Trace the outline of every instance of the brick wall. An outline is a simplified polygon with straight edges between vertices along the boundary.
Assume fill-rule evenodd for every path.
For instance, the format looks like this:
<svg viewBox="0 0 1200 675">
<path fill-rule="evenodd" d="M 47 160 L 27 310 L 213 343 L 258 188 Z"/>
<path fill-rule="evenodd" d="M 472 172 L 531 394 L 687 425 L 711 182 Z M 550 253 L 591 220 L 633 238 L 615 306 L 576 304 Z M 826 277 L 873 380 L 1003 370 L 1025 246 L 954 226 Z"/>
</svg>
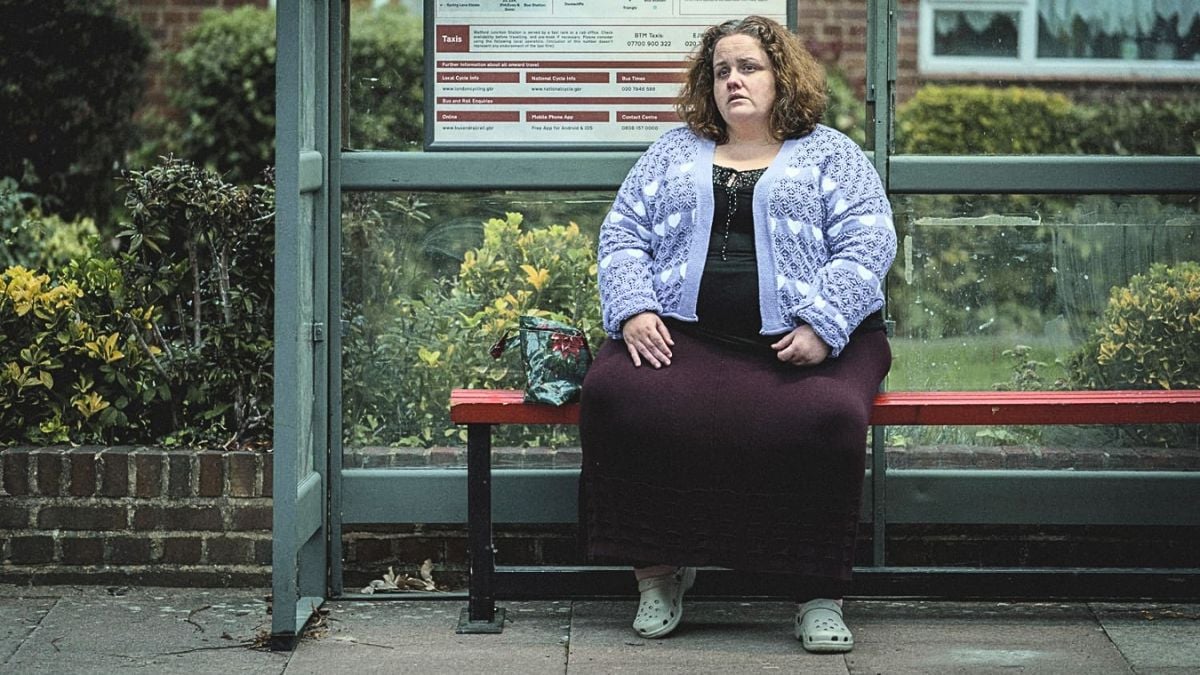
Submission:
<svg viewBox="0 0 1200 675">
<path fill-rule="evenodd" d="M 862 0 L 802 0 L 798 6 L 797 33 L 804 41 L 807 48 L 825 65 L 841 71 L 856 89 L 861 98 L 865 95 L 867 4 Z M 898 62 L 897 73 L 898 101 L 905 99 L 913 93 L 919 84 L 917 74 L 917 38 L 918 0 L 901 0 L 898 4 Z"/>
<path fill-rule="evenodd" d="M 8 448 L 0 453 L 0 581 L 44 583 L 128 583 L 209 586 L 269 585 L 271 548 L 271 455 L 262 453 L 202 451 L 165 451 L 153 448 Z"/>
<path fill-rule="evenodd" d="M 0 582 L 187 585 L 192 586 L 265 586 L 270 584 L 272 455 L 266 453 L 82 447 L 0 449 Z M 893 565 L 1013 565 L 1185 566 L 1200 555 L 1200 528 L 894 526 L 888 530 Z M 345 589 L 355 591 L 391 568 L 415 576 L 423 559 L 433 560 L 437 582 L 461 589 L 466 582 L 468 533 L 463 525 L 393 524 L 346 526 L 342 535 Z M 1035 468 L 1200 470 L 1200 450 L 1130 448 L 1110 449 L 937 446 L 887 450 L 893 468 L 1031 469 Z M 566 565 L 584 562 L 574 525 L 496 526 L 497 559 L 501 564 Z M 464 466 L 463 448 L 403 449 L 367 448 L 348 453 L 342 463 L 348 468 L 384 468 Z M 495 448 L 494 466 L 510 468 L 575 468 L 580 464 L 579 449 Z M 870 530 L 860 532 L 860 560 L 870 557 Z"/>
</svg>

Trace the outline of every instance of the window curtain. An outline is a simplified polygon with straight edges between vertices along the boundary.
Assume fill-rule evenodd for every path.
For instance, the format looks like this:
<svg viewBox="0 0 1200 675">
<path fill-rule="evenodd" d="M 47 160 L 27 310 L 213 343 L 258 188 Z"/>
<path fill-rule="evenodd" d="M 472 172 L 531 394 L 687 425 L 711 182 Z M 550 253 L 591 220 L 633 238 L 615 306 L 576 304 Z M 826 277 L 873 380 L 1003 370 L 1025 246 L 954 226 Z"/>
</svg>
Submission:
<svg viewBox="0 0 1200 675">
<path fill-rule="evenodd" d="M 1149 33 L 1158 17 L 1168 19 L 1175 15 L 1179 17 L 1177 31 L 1180 37 L 1187 35 L 1195 19 L 1200 16 L 1200 3 L 1196 0 L 1038 0 L 1039 13 L 1050 32 L 1062 35 L 1069 34 L 1074 17 L 1078 16 L 1094 30 L 1112 35 L 1132 32 L 1135 27 L 1137 35 Z"/>
<path fill-rule="evenodd" d="M 976 33 L 981 33 L 986 30 L 998 13 L 993 11 L 948 11 L 935 13 L 935 30 L 937 34 L 942 35 L 952 33 L 958 26 L 959 16 L 963 17 L 969 27 Z"/>
</svg>

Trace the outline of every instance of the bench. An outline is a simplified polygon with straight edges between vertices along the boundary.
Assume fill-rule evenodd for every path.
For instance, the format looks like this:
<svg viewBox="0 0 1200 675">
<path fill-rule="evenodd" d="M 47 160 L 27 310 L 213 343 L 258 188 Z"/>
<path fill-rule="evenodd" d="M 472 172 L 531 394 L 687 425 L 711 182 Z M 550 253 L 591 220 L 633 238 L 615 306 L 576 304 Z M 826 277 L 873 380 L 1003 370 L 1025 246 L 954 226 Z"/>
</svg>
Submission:
<svg viewBox="0 0 1200 675">
<path fill-rule="evenodd" d="M 1043 425 L 1200 423 L 1200 390 L 1168 391 L 1143 391 L 963 392 L 890 392 L 877 395 L 870 421 L 872 425 Z M 512 424 L 541 425 L 546 424 L 577 425 L 579 420 L 579 404 L 558 407 L 524 402 L 521 390 L 455 389 L 450 396 L 450 417 L 454 423 L 468 426 L 467 447 L 469 579 L 468 605 L 459 623 L 458 633 L 500 633 L 504 622 L 504 610 L 495 607 L 496 568 L 492 534 L 491 488 L 491 432 L 494 425 Z"/>
</svg>

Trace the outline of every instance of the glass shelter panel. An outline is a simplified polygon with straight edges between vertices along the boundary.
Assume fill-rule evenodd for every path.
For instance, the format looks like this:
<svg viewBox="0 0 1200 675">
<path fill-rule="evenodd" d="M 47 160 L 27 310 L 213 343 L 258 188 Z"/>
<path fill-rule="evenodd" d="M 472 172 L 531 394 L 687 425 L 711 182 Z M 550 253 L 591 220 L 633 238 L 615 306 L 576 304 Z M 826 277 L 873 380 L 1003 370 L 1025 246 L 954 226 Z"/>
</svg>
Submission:
<svg viewBox="0 0 1200 675">
<path fill-rule="evenodd" d="M 889 390 L 1010 390 L 1195 388 L 1200 382 L 1200 348 L 1195 317 L 1200 281 L 1200 204 L 1197 196 L 912 195 L 894 199 L 900 248 L 889 278 L 889 313 L 895 321 L 894 363 L 887 385 Z M 1195 469 L 1198 458 L 1197 428 L 1155 427 L 888 427 L 887 441 L 898 468 L 1156 468 Z M 1141 453 L 1147 457 L 1144 465 L 1130 465 Z"/>
<path fill-rule="evenodd" d="M 583 193 L 509 192 L 447 193 L 349 193 L 344 200 L 342 228 L 342 267 L 343 349 L 342 390 L 344 467 L 383 467 L 465 466 L 465 429 L 450 424 L 447 407 L 450 390 L 457 387 L 521 388 L 523 376 L 518 350 L 513 345 L 497 360 L 488 352 L 506 333 L 514 337 L 518 315 L 541 309 L 588 331 L 594 349 L 601 340 L 595 273 L 596 232 L 613 199 L 610 192 Z M 577 446 L 575 430 L 547 427 L 497 428 L 494 446 L 547 447 Z M 534 467 L 533 454 L 518 452 L 495 463 Z M 559 466 L 550 455 L 543 464 Z"/>
<path fill-rule="evenodd" d="M 421 8 L 407 10 L 398 3 L 375 7 L 362 3 L 351 3 L 349 52 L 346 56 L 348 73 L 343 111 L 349 147 L 360 150 L 409 150 L 421 148 L 424 119 L 423 98 L 424 59 Z"/>
</svg>

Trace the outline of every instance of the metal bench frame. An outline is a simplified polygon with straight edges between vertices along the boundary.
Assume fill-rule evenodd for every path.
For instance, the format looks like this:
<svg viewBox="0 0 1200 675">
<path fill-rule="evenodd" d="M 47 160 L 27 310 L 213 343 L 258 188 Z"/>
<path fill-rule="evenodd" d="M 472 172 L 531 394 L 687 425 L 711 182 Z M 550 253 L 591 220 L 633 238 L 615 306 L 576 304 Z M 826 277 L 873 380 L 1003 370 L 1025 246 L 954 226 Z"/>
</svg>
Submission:
<svg viewBox="0 0 1200 675">
<path fill-rule="evenodd" d="M 493 426 L 504 424 L 579 424 L 579 405 L 553 406 L 524 403 L 522 391 L 458 389 L 451 392 L 451 421 L 468 427 L 469 596 L 457 630 L 462 633 L 496 633 L 503 629 L 504 610 L 495 606 L 496 597 L 519 598 L 578 596 L 583 588 L 596 597 L 629 593 L 629 570 L 598 567 L 496 567 L 492 533 L 491 434 Z M 1027 425 L 1200 423 L 1200 391 L 937 392 L 891 392 L 878 394 L 870 421 L 874 425 Z M 959 597 L 1002 594 L 1008 597 L 1200 597 L 1200 569 L 1165 569 L 1065 568 L 1061 569 L 864 567 L 855 569 L 855 591 L 867 595 L 932 595 Z M 770 582 L 745 573 L 713 571 L 710 583 L 697 588 L 700 594 L 747 596 L 763 595 Z"/>
</svg>

